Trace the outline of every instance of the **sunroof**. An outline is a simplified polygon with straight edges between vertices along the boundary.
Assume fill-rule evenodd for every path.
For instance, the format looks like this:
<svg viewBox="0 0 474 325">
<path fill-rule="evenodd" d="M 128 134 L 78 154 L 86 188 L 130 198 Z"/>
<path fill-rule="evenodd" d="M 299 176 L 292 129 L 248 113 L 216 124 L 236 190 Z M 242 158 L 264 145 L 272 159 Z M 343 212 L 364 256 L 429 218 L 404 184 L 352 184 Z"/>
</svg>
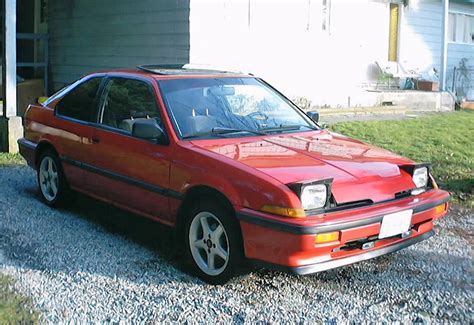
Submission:
<svg viewBox="0 0 474 325">
<path fill-rule="evenodd" d="M 184 64 L 177 64 L 175 65 L 141 65 L 136 67 L 139 69 L 148 72 L 156 74 L 165 75 L 172 75 L 193 74 L 218 74 L 231 73 L 233 72 L 211 69 L 189 68 Z"/>
</svg>

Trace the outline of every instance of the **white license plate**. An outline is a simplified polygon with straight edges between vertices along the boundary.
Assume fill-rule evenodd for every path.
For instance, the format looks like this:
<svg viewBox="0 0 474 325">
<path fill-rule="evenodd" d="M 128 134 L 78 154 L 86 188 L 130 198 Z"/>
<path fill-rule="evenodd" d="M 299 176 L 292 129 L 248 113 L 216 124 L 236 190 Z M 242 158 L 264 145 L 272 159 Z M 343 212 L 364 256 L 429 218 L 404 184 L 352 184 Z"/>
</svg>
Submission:
<svg viewBox="0 0 474 325">
<path fill-rule="evenodd" d="M 383 218 L 379 236 L 380 239 L 394 236 L 405 232 L 409 230 L 410 228 L 413 210 L 409 209 L 411 210 L 407 210 L 385 215 Z"/>
</svg>

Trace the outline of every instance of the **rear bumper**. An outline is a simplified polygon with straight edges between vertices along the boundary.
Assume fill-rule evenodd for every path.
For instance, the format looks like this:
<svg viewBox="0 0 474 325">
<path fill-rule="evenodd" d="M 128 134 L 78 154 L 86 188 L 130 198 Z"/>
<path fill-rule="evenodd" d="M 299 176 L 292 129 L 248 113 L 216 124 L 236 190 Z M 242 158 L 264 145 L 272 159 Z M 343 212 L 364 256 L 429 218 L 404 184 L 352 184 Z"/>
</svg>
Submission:
<svg viewBox="0 0 474 325">
<path fill-rule="evenodd" d="M 266 266 L 298 274 L 307 274 L 326 270 L 381 256 L 404 248 L 433 236 L 433 221 L 444 216 L 447 211 L 450 196 L 447 192 L 440 190 L 433 190 L 417 196 L 369 207 L 350 210 L 320 217 L 294 218 L 297 219 L 274 217 L 266 218 L 261 215 L 251 215 L 246 211 L 240 211 L 237 215 L 240 221 L 244 241 L 245 253 L 248 258 Z M 413 213 L 409 233 L 381 239 L 378 238 L 382 220 L 385 214 L 412 209 Z M 316 234 L 339 231 L 339 240 L 325 243 L 315 243 Z M 442 211 L 436 208 L 442 206 Z"/>
<path fill-rule="evenodd" d="M 18 140 L 19 150 L 20 153 L 22 157 L 26 160 L 28 165 L 33 168 L 36 168 L 35 161 L 36 150 L 37 144 L 26 139 L 22 138 Z"/>
</svg>

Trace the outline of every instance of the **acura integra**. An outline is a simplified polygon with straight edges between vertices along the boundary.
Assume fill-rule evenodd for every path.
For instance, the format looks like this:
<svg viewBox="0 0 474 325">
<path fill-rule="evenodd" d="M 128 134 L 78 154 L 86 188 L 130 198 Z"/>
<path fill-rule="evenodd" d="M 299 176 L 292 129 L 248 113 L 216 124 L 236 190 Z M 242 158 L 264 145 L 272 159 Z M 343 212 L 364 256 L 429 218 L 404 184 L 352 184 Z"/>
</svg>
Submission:
<svg viewBox="0 0 474 325">
<path fill-rule="evenodd" d="M 45 101 L 30 105 L 24 117 L 25 137 L 19 140 L 20 152 L 37 174 L 40 193 L 45 203 L 51 206 L 63 205 L 75 190 L 175 228 L 195 274 L 211 283 L 223 283 L 232 277 L 245 259 L 264 266 L 301 274 L 313 273 L 369 259 L 402 249 L 433 236 L 433 222 L 447 213 L 449 194 L 438 187 L 428 164 L 415 162 L 388 151 L 330 131 L 319 126 L 317 113 L 305 113 L 266 82 L 252 75 L 181 67 L 148 65 L 128 70 L 120 70 L 90 74 L 59 91 Z"/>
</svg>

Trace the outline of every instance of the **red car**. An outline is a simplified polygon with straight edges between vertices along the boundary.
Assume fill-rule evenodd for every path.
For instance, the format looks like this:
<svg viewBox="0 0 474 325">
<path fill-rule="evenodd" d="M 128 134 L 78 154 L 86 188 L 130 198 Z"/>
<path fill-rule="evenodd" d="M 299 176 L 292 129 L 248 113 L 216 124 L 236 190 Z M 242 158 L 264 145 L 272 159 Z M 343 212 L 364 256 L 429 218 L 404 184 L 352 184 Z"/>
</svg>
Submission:
<svg viewBox="0 0 474 325">
<path fill-rule="evenodd" d="M 427 164 L 419 164 L 390 152 L 321 128 L 317 122 L 317 114 L 306 114 L 264 81 L 251 75 L 160 66 L 142 66 L 135 70 L 123 70 L 91 74 L 68 86 L 40 104 L 30 105 L 24 117 L 25 135 L 19 142 L 21 153 L 31 167 L 37 170 L 39 188 L 45 203 L 53 207 L 64 202 L 71 189 L 176 228 L 183 242 L 195 273 L 210 283 L 223 283 L 232 277 L 244 258 L 263 265 L 300 274 L 313 273 L 365 260 L 399 250 L 433 236 L 433 221 L 446 215 L 450 194 L 438 188 Z"/>
</svg>

